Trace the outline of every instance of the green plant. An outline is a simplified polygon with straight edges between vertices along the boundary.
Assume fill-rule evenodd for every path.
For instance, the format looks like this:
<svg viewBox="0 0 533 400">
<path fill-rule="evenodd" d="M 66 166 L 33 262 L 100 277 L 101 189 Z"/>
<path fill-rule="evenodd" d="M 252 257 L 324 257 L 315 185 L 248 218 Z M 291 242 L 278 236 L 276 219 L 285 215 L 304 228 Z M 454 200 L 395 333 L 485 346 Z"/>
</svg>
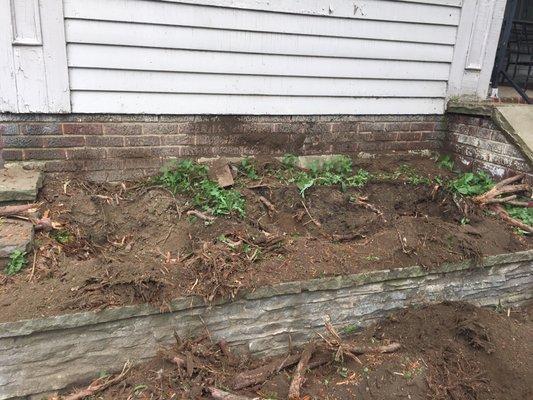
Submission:
<svg viewBox="0 0 533 400">
<path fill-rule="evenodd" d="M 296 155 L 290 154 L 285 154 L 282 159 L 282 164 L 285 168 L 290 169 L 291 169 L 295 168 L 298 160 L 298 158 Z"/>
<path fill-rule="evenodd" d="M 356 324 L 351 324 L 342 328 L 341 332 L 346 335 L 349 335 L 354 333 L 357 332 L 358 328 Z"/>
<path fill-rule="evenodd" d="M 365 260 L 370 261 L 378 261 L 381 259 L 377 256 L 371 255 L 365 257 Z"/>
<path fill-rule="evenodd" d="M 57 242 L 61 244 L 65 244 L 70 243 L 73 239 L 73 238 L 70 232 L 66 230 L 58 230 L 53 233 L 52 236 Z"/>
<path fill-rule="evenodd" d="M 426 177 L 419 175 L 415 168 L 406 164 L 402 164 L 399 168 L 397 172 L 399 173 L 399 177 L 404 177 L 409 184 L 416 185 L 425 184 L 423 185 L 428 185 L 432 183 L 430 179 Z"/>
<path fill-rule="evenodd" d="M 450 189 L 453 191 L 466 196 L 471 196 L 478 195 L 482 194 L 491 189 L 494 184 L 490 176 L 482 171 L 476 173 L 472 172 L 468 172 L 461 175 L 457 178 L 451 181 L 449 184 Z"/>
<path fill-rule="evenodd" d="M 218 184 L 210 180 L 205 179 L 201 181 L 197 187 L 197 190 L 193 198 L 193 204 L 216 216 L 224 215 L 228 215 L 234 212 L 243 217 L 245 214 L 245 199 L 239 192 L 233 189 L 225 189 L 218 186 Z"/>
<path fill-rule="evenodd" d="M 207 166 L 196 163 L 190 160 L 184 160 L 177 163 L 173 163 L 163 168 L 161 174 L 156 178 L 156 182 L 168 188 L 175 194 L 179 193 L 193 196 L 193 204 L 205 211 L 217 216 L 235 213 L 242 217 L 245 215 L 245 199 L 239 192 L 234 189 L 226 189 L 219 187 L 217 183 L 208 178 L 208 170 Z"/>
<path fill-rule="evenodd" d="M 299 171 L 287 180 L 290 182 L 294 182 L 300 190 L 300 193 L 304 198 L 306 190 L 315 185 L 327 186 L 340 185 L 343 192 L 349 187 L 362 187 L 368 180 L 371 176 L 367 171 L 360 169 L 353 175 L 352 161 L 349 157 L 343 156 L 339 156 L 323 162 L 320 166 L 316 161 L 310 164 L 308 171 Z"/>
<path fill-rule="evenodd" d="M 505 208 L 508 214 L 513 218 L 519 220 L 524 223 L 528 225 L 533 226 L 533 208 L 509 205 L 506 205 Z"/>
<path fill-rule="evenodd" d="M 14 275 L 21 271 L 25 267 L 27 263 L 26 256 L 26 252 L 19 250 L 15 250 L 10 254 L 9 261 L 5 269 L 5 273 L 8 275 Z"/>
<path fill-rule="evenodd" d="M 460 223 L 462 226 L 466 225 L 470 223 L 470 219 L 466 217 L 462 217 L 460 221 Z"/>
<path fill-rule="evenodd" d="M 255 180 L 260 178 L 259 177 L 251 160 L 248 156 L 241 161 L 239 168 L 248 178 Z"/>
<path fill-rule="evenodd" d="M 450 170 L 448 171 L 452 171 L 454 166 L 454 162 L 449 155 L 442 155 L 437 162 L 437 164 L 440 168 Z"/>
</svg>

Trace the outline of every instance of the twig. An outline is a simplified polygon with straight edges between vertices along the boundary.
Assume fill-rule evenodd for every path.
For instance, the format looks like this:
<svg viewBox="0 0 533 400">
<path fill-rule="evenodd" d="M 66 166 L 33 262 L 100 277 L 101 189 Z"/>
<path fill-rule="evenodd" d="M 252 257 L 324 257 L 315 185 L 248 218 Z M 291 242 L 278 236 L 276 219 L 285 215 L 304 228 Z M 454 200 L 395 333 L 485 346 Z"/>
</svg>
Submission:
<svg viewBox="0 0 533 400">
<path fill-rule="evenodd" d="M 212 222 L 216 219 L 215 218 L 211 216 L 209 216 L 199 211 L 195 210 L 189 210 L 185 213 L 188 215 L 192 215 L 197 217 L 205 221 Z"/>
<path fill-rule="evenodd" d="M 317 227 L 321 227 L 321 223 L 313 218 L 310 213 L 304 202 L 305 201 L 301 201 L 302 204 L 306 212 L 310 219 Z"/>
<path fill-rule="evenodd" d="M 259 196 L 259 201 L 264 204 L 267 209 L 271 212 L 276 212 L 276 209 L 274 205 L 268 200 L 263 196 Z"/>
<path fill-rule="evenodd" d="M 485 204 L 497 202 L 506 202 L 502 199 L 498 199 L 501 201 L 497 201 L 497 196 L 506 195 L 523 191 L 529 189 L 530 185 L 526 183 L 522 184 L 511 184 L 524 178 L 525 174 L 520 174 L 503 180 L 494 185 L 494 187 L 489 190 L 485 193 L 481 195 L 474 197 L 473 201 L 479 204 Z M 514 201 L 514 198 L 509 199 Z"/>
<path fill-rule="evenodd" d="M 288 397 L 289 400 L 296 400 L 300 399 L 300 389 L 305 379 L 304 375 L 308 365 L 311 357 L 316 348 L 316 344 L 314 342 L 310 342 L 305 348 L 302 353 L 300 359 L 296 368 L 289 388 Z"/>
<path fill-rule="evenodd" d="M 94 381 L 85 389 L 76 393 L 69 395 L 62 400 L 81 400 L 87 397 L 93 396 L 100 392 L 124 379 L 131 368 L 130 363 L 126 362 L 120 374 L 113 378 L 101 383 L 102 379 L 103 378 L 99 378 Z"/>
<path fill-rule="evenodd" d="M 533 227 L 526 224 L 518 220 L 513 218 L 499 205 L 493 205 L 494 210 L 500 218 L 514 226 L 524 231 L 529 233 L 533 233 Z"/>
<path fill-rule="evenodd" d="M 207 389 L 212 397 L 216 400 L 262 400 L 261 398 L 257 397 L 252 398 L 245 396 L 233 394 L 214 387 L 208 387 Z"/>
<path fill-rule="evenodd" d="M 28 282 L 31 282 L 33 278 L 35 271 L 36 263 L 37 251 L 38 250 L 34 249 L 34 254 L 32 268 L 30 276 L 28 280 Z"/>
</svg>

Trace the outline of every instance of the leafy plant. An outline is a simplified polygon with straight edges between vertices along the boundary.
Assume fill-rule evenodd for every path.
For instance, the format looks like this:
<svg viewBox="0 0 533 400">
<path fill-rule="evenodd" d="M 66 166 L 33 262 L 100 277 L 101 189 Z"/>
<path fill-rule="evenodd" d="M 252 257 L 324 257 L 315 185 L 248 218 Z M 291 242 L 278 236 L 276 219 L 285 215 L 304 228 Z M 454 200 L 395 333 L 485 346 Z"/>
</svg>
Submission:
<svg viewBox="0 0 533 400">
<path fill-rule="evenodd" d="M 454 162 L 449 155 L 442 155 L 437 162 L 437 164 L 440 168 L 450 170 L 448 171 L 452 171 L 454 166 Z"/>
<path fill-rule="evenodd" d="M 524 223 L 528 225 L 533 226 L 533 208 L 509 205 L 506 205 L 505 208 L 508 214 L 513 218 L 519 220 Z"/>
<path fill-rule="evenodd" d="M 318 162 L 313 162 L 309 167 L 309 171 L 299 171 L 287 181 L 294 182 L 300 190 L 300 194 L 305 198 L 305 191 L 315 185 L 330 186 L 337 185 L 341 185 L 341 190 L 345 191 L 349 187 L 362 187 L 368 180 L 371 176 L 367 171 L 360 169 L 357 173 L 353 174 L 352 160 L 348 157 L 344 156 L 338 156 L 324 162 L 320 166 Z"/>
<path fill-rule="evenodd" d="M 61 244 L 65 244 L 70 243 L 73 239 L 73 238 L 70 232 L 66 230 L 57 230 L 59 231 L 55 231 L 52 235 L 55 240 L 59 243 Z"/>
<path fill-rule="evenodd" d="M 409 184 L 416 185 L 425 184 L 423 185 L 428 185 L 432 183 L 430 179 L 426 177 L 419 175 L 417 171 L 413 167 L 406 164 L 400 166 L 397 172 L 399 173 L 399 177 L 404 177 Z"/>
<path fill-rule="evenodd" d="M 282 164 L 285 168 L 290 169 L 291 169 L 295 168 L 298 160 L 298 158 L 296 155 L 290 154 L 285 154 L 282 159 Z"/>
<path fill-rule="evenodd" d="M 476 173 L 472 172 L 468 172 L 463 174 L 450 182 L 450 186 L 451 190 L 466 196 L 471 196 L 478 195 L 482 194 L 491 189 L 494 184 L 492 180 L 489 175 L 482 171 Z"/>
<path fill-rule="evenodd" d="M 228 215 L 235 211 L 242 218 L 245 214 L 245 200 L 239 192 L 233 189 L 225 189 L 218 186 L 218 184 L 210 180 L 205 179 L 200 182 L 193 199 L 193 204 L 216 216 L 224 215 Z"/>
<path fill-rule="evenodd" d="M 259 177 L 251 160 L 248 156 L 241 161 L 239 168 L 248 178 L 255 180 L 260 178 Z"/>
<path fill-rule="evenodd" d="M 173 163 L 163 168 L 160 176 L 156 177 L 156 182 L 168 188 L 175 194 L 179 193 L 193 196 L 193 204 L 205 211 L 217 216 L 235 213 L 242 217 L 245 215 L 245 199 L 239 192 L 234 189 L 226 189 L 219 187 L 217 183 L 208 178 L 208 167 L 189 160 L 184 160 L 177 163 Z"/>
<path fill-rule="evenodd" d="M 26 256 L 26 252 L 19 250 L 15 250 L 10 254 L 9 261 L 5 269 L 5 273 L 8 275 L 14 275 L 21 271 L 25 267 L 27 263 Z"/>
</svg>

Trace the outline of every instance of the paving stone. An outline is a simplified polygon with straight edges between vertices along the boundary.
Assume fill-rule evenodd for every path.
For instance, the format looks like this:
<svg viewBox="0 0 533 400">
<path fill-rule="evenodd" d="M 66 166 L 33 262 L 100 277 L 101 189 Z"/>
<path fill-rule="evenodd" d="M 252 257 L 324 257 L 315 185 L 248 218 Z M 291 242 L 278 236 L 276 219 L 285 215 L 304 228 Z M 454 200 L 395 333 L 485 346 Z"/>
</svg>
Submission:
<svg viewBox="0 0 533 400">
<path fill-rule="evenodd" d="M 26 169 L 17 165 L 12 165 L 0 170 L 0 202 L 16 202 L 35 201 L 39 190 L 42 186 L 43 175 L 41 171 L 34 169 Z"/>
<path fill-rule="evenodd" d="M 0 267 L 2 268 L 6 266 L 9 260 L 11 253 L 17 250 L 24 251 L 22 252 L 29 251 L 33 240 L 34 230 L 32 223 L 25 221 L 10 219 L 2 219 L 0 222 Z"/>
</svg>

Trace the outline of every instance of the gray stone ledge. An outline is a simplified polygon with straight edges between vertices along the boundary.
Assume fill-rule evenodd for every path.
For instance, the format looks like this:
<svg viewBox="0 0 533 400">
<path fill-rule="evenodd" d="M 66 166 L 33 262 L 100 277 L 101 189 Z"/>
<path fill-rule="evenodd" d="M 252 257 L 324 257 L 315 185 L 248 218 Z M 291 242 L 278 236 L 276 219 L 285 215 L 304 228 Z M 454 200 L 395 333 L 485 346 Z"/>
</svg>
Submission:
<svg viewBox="0 0 533 400">
<path fill-rule="evenodd" d="M 201 300 L 195 297 L 178 299 L 172 304 L 173 310 L 162 313 L 148 305 L 130 306 L 96 312 L 87 312 L 40 319 L 5 323 L 0 325 L 0 400 L 27 397 L 40 393 L 63 389 L 95 378 L 102 369 L 112 372 L 120 369 L 127 360 L 138 363 L 148 360 L 155 356 L 159 347 L 173 344 L 175 332 L 182 337 L 193 337 L 208 328 L 213 340 L 225 339 L 236 352 L 245 351 L 259 356 L 279 354 L 286 351 L 290 339 L 294 345 L 301 345 L 323 328 L 324 316 L 329 316 L 336 326 L 355 325 L 357 330 L 386 317 L 396 310 L 411 306 L 446 301 L 466 301 L 480 306 L 513 305 L 533 299 L 533 250 L 487 257 L 478 265 L 468 262 L 444 265 L 430 271 L 418 266 L 282 284 L 248 293 L 233 301 L 222 301 L 208 306 Z"/>
<path fill-rule="evenodd" d="M 386 270 L 371 271 L 348 275 L 282 283 L 271 286 L 259 288 L 252 292 L 244 293 L 233 302 L 244 300 L 256 300 L 285 295 L 296 294 L 304 292 L 339 290 L 343 288 L 354 287 L 374 283 L 385 282 L 433 275 L 475 268 L 487 268 L 501 264 L 507 264 L 533 260 L 533 250 L 484 257 L 479 266 L 469 260 L 459 263 L 446 263 L 436 268 L 429 270 L 423 267 L 416 266 Z M 107 309 L 97 312 L 92 311 L 67 314 L 57 316 L 0 323 L 0 338 L 16 337 L 41 332 L 59 329 L 65 329 L 149 315 L 170 313 L 187 309 L 191 309 L 226 304 L 227 300 L 221 299 L 209 305 L 202 298 L 190 296 L 177 299 L 171 302 L 169 310 L 162 312 L 158 309 L 148 304 L 134 305 Z"/>
</svg>

